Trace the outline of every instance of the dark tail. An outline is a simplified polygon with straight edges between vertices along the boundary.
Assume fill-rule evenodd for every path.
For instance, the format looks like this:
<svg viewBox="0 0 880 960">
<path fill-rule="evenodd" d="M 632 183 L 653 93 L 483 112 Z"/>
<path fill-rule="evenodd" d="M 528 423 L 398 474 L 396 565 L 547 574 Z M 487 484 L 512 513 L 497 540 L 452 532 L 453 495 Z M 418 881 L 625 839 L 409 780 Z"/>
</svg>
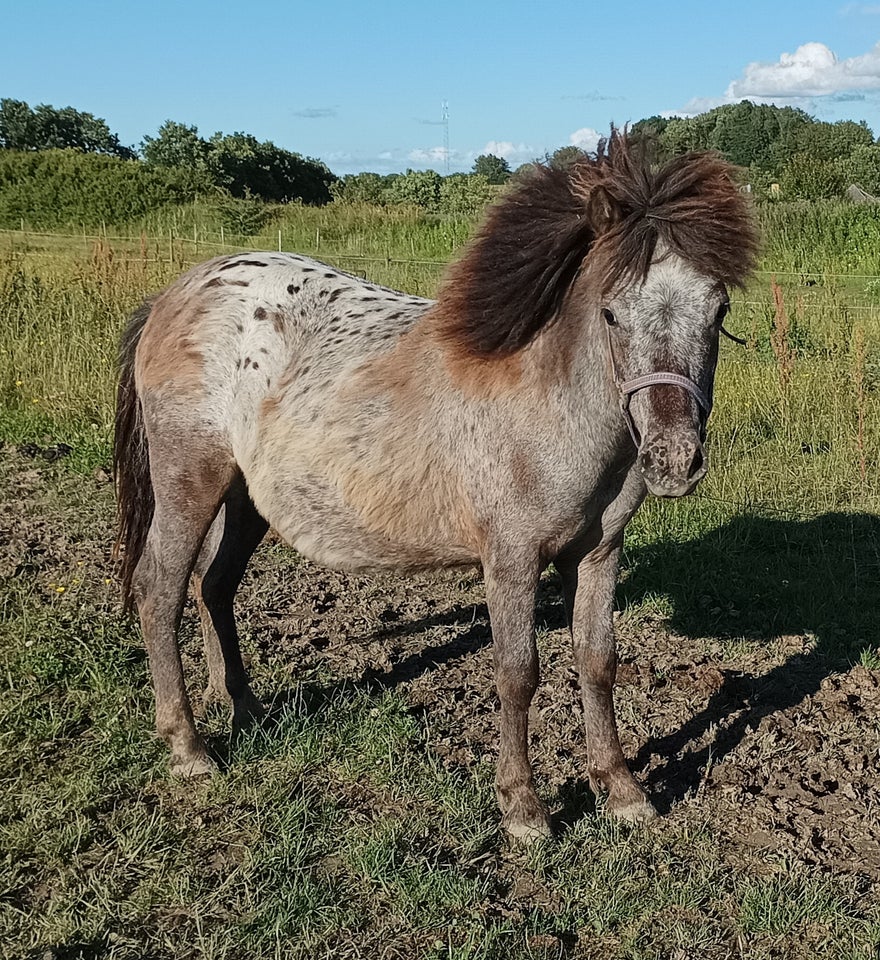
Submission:
<svg viewBox="0 0 880 960">
<path fill-rule="evenodd" d="M 136 390 L 134 380 L 135 353 L 144 327 L 151 311 L 151 302 L 146 302 L 132 316 L 122 336 L 119 357 L 119 381 L 117 397 L 113 459 L 114 476 L 117 498 L 117 535 L 114 551 L 115 556 L 121 556 L 120 573 L 124 612 L 130 612 L 134 605 L 132 582 L 135 569 L 143 552 L 154 511 L 154 496 L 150 473 L 148 443 L 143 421 L 141 402 Z"/>
</svg>

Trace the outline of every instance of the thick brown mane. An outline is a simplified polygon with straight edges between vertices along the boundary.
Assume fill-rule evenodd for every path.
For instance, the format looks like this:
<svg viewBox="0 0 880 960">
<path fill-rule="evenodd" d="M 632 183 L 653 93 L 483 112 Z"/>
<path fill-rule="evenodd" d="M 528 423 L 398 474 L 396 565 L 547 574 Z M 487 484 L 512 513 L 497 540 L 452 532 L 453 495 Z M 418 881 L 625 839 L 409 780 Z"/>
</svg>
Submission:
<svg viewBox="0 0 880 960">
<path fill-rule="evenodd" d="M 556 317 L 575 277 L 587 257 L 597 268 L 604 296 L 623 282 L 642 279 L 647 274 L 658 240 L 706 274 L 732 287 L 742 285 L 753 267 L 758 243 L 748 201 L 735 187 L 731 166 L 713 153 L 690 153 L 656 168 L 647 161 L 643 150 L 626 135 L 614 130 L 595 153 L 563 171 L 540 165 L 490 210 L 463 257 L 450 268 L 442 286 L 438 308 L 450 339 L 476 356 L 507 355 L 521 348 Z"/>
</svg>

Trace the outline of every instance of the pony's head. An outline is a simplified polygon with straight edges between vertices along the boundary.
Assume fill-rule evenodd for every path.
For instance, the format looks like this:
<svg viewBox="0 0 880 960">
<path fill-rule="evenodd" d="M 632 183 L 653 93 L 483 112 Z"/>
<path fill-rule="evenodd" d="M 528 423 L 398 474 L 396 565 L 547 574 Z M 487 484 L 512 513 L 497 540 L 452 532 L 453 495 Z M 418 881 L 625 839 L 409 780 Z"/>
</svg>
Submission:
<svg viewBox="0 0 880 960">
<path fill-rule="evenodd" d="M 687 154 L 655 169 L 631 151 L 626 140 L 615 133 L 594 160 L 574 172 L 575 191 L 582 194 L 595 239 L 583 266 L 592 279 L 593 305 L 607 340 L 608 363 L 625 422 L 637 450 L 637 462 L 651 493 L 670 498 L 690 493 L 709 467 L 704 446 L 706 422 L 711 411 L 719 338 L 729 306 L 729 287 L 741 284 L 752 266 L 757 244 L 746 201 L 733 182 L 730 167 L 712 154 Z"/>
<path fill-rule="evenodd" d="M 595 155 L 582 158 L 564 171 L 540 166 L 491 211 L 474 244 L 450 275 L 440 302 L 452 307 L 451 334 L 473 354 L 488 359 L 518 352 L 551 325 L 563 326 L 570 340 L 590 339 L 592 362 L 604 356 L 607 393 L 619 407 L 620 427 L 627 430 L 637 450 L 636 458 L 650 492 L 666 497 L 688 494 L 706 472 L 705 427 L 711 408 L 719 336 L 729 305 L 728 290 L 743 283 L 754 264 L 757 241 L 748 202 L 732 179 L 732 167 L 713 154 L 691 153 L 655 167 L 628 137 L 614 130 Z"/>
</svg>

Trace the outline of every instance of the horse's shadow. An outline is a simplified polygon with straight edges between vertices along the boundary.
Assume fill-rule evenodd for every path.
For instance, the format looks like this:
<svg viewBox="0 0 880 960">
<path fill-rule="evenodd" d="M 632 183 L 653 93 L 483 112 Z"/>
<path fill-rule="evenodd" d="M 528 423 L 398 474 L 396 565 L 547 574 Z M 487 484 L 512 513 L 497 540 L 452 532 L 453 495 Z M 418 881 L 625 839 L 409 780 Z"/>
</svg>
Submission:
<svg viewBox="0 0 880 960">
<path fill-rule="evenodd" d="M 743 638 L 754 643 L 769 643 L 785 636 L 805 636 L 804 649 L 766 672 L 729 669 L 722 671 L 724 681 L 705 706 L 676 730 L 642 746 L 632 763 L 634 771 L 645 771 L 652 755 L 665 758 L 643 777 L 662 813 L 700 784 L 708 762 L 719 763 L 766 717 L 793 707 L 818 691 L 823 679 L 875 649 L 880 637 L 876 615 L 880 601 L 880 518 L 870 514 L 828 513 L 809 520 L 774 519 L 750 515 L 738 516 L 698 538 L 674 543 L 657 543 L 632 549 L 625 560 L 628 573 L 618 591 L 624 611 L 649 597 L 668 596 L 671 605 L 670 630 L 685 637 Z M 718 730 L 712 742 L 701 747 L 688 747 L 701 740 L 712 725 Z"/>
<path fill-rule="evenodd" d="M 632 762 L 662 813 L 700 784 L 708 761 L 719 762 L 767 715 L 793 707 L 817 691 L 825 677 L 857 660 L 863 650 L 874 649 L 880 639 L 876 613 L 880 604 L 880 518 L 870 514 L 828 513 L 809 520 L 777 519 L 751 515 L 737 516 L 700 537 L 627 548 L 617 600 L 624 614 L 650 598 L 668 597 L 670 631 L 687 638 L 739 638 L 765 644 L 787 635 L 810 636 L 806 652 L 795 654 L 766 673 L 724 670 L 724 681 L 705 706 L 673 732 L 643 745 Z M 459 627 L 449 639 L 405 656 L 387 672 L 368 670 L 353 686 L 376 692 L 412 681 L 444 664 L 470 655 L 492 642 L 485 604 L 458 606 L 430 617 L 391 624 L 371 635 L 377 639 L 417 634 L 435 626 Z M 594 806 L 587 784 L 566 783 L 556 798 L 559 824 L 569 824 Z M 564 626 L 564 614 L 557 580 L 543 580 L 536 609 L 538 622 L 552 629 Z M 281 715 L 294 696 L 315 710 L 339 689 L 299 686 L 296 691 L 279 691 L 269 717 Z M 691 749 L 713 725 L 719 730 L 711 744 Z M 652 754 L 666 759 L 647 770 Z"/>
</svg>

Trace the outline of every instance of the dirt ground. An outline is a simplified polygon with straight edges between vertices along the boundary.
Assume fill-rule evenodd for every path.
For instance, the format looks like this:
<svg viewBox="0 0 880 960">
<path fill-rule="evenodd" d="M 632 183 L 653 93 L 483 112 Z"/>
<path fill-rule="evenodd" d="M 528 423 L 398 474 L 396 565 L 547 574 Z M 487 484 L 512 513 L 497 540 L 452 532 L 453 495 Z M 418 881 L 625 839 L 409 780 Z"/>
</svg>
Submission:
<svg viewBox="0 0 880 960">
<path fill-rule="evenodd" d="M 709 824 L 720 838 L 731 867 L 764 851 L 778 853 L 818 871 L 857 875 L 869 886 L 880 878 L 880 815 L 877 786 L 880 769 L 880 671 L 830 662 L 817 652 L 814 636 L 785 635 L 763 644 L 675 634 L 665 622 L 646 620 L 626 610 L 617 615 L 620 661 L 616 699 L 623 746 L 637 778 L 646 786 L 661 813 L 675 821 Z M 478 572 L 415 578 L 347 577 L 289 557 L 270 539 L 255 556 L 239 596 L 244 643 L 261 697 L 283 696 L 284 691 L 267 689 L 260 677 L 315 678 L 398 689 L 416 714 L 430 715 L 434 749 L 448 768 L 467 768 L 495 755 L 496 726 L 489 623 Z M 90 477 L 72 475 L 38 450 L 0 449 L 0 577 L 29 576 L 44 578 L 75 555 L 86 567 L 107 570 L 113 494 L 105 471 Z M 586 778 L 576 674 L 573 669 L 557 581 L 551 573 L 542 582 L 537 603 L 542 681 L 532 709 L 533 757 L 540 791 L 549 799 L 561 828 L 594 809 Z M 48 491 L 68 504 L 68 519 L 57 521 L 44 510 Z M 189 674 L 200 671 L 195 643 L 185 644 Z"/>
</svg>

